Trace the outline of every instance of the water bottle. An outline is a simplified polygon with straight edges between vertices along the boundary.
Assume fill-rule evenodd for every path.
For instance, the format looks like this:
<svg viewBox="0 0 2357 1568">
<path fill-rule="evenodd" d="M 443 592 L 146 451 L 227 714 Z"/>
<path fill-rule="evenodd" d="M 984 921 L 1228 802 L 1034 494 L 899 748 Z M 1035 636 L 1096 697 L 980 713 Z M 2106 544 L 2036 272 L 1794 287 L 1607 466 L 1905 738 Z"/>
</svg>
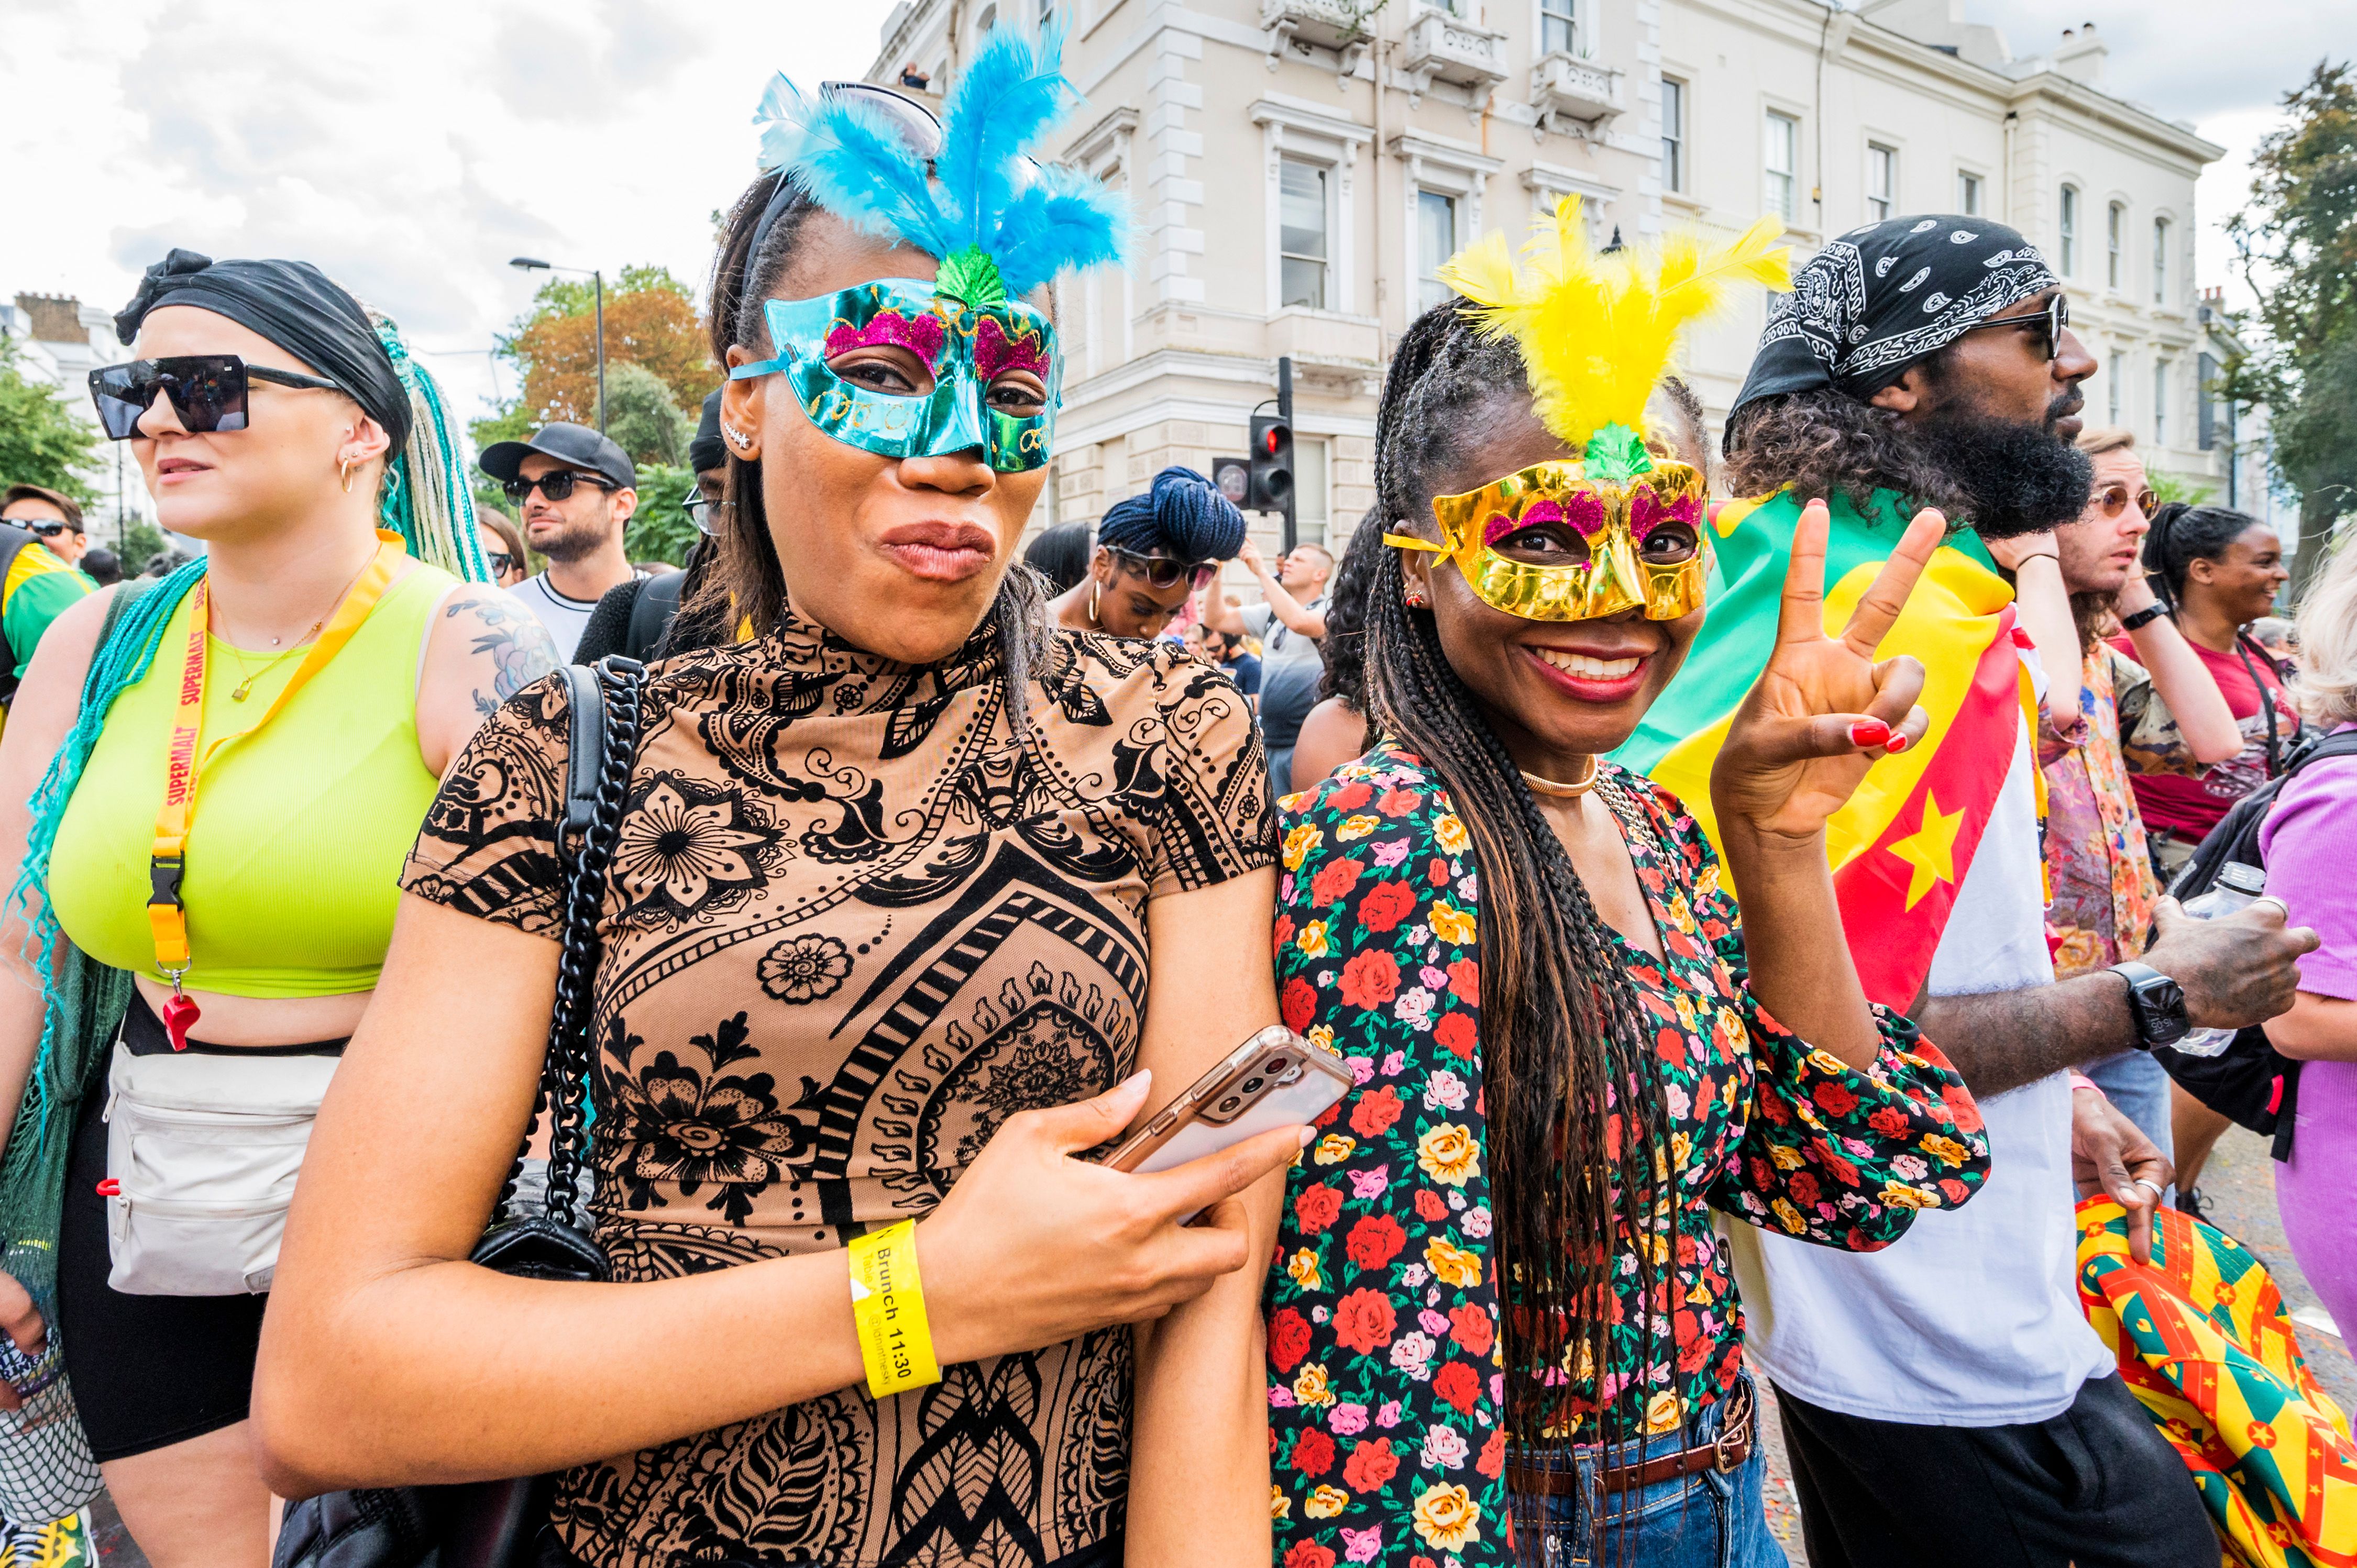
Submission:
<svg viewBox="0 0 2357 1568">
<path fill-rule="evenodd" d="M 2221 868 L 2212 889 L 2182 905 L 2185 914 L 2206 920 L 2230 915 L 2252 903 L 2264 892 L 2265 874 L 2261 867 L 2230 862 Z M 2208 1058 L 2222 1054 L 2239 1031 L 2230 1028 L 2197 1028 L 2190 1032 L 2172 1047 L 2186 1056 Z"/>
</svg>

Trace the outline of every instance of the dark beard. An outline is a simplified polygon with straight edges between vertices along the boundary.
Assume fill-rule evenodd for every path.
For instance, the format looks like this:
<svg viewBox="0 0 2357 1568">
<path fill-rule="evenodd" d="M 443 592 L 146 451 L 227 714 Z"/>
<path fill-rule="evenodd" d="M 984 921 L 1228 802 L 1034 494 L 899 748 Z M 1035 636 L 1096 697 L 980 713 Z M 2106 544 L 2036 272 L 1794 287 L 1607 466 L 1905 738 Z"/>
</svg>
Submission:
<svg viewBox="0 0 2357 1568">
<path fill-rule="evenodd" d="M 1985 539 L 2004 539 L 2049 530 L 2078 519 L 2086 507 L 2093 481 L 2092 460 L 2052 431 L 2051 423 L 2031 425 L 1953 408 L 1905 433 L 1922 460 L 1942 474 L 1965 503 L 1968 524 Z"/>
</svg>

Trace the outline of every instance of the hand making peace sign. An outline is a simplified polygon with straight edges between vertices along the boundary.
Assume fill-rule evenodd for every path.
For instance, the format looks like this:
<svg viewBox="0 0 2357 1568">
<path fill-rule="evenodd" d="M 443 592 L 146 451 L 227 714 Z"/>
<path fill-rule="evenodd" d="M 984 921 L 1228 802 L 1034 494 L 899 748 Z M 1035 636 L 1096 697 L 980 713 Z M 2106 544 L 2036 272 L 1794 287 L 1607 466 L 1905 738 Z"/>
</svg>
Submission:
<svg viewBox="0 0 2357 1568">
<path fill-rule="evenodd" d="M 1915 703 L 1925 682 L 1921 663 L 1907 655 L 1875 661 L 1875 650 L 1899 616 L 1945 532 L 1944 516 L 1928 508 L 1916 515 L 1837 638 L 1826 636 L 1824 625 L 1824 577 L 1829 522 L 1824 502 L 1813 499 L 1804 510 L 1796 529 L 1782 595 L 1776 646 L 1759 679 L 1738 711 L 1713 768 L 1713 800 L 1722 824 L 1740 820 L 1760 834 L 1792 839 L 1814 836 L 1848 799 L 1875 760 L 1919 742 L 1928 728 L 1928 714 Z"/>
</svg>

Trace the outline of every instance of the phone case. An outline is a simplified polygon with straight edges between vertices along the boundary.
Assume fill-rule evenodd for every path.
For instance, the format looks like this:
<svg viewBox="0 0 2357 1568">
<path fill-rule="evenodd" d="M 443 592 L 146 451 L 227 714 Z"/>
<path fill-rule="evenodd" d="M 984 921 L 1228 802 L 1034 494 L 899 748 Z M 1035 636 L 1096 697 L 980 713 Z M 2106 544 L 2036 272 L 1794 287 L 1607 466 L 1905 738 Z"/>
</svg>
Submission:
<svg viewBox="0 0 2357 1568">
<path fill-rule="evenodd" d="M 1282 1126 L 1311 1123 L 1356 1086 L 1353 1075 L 1340 1057 L 1313 1046 L 1281 1025 L 1259 1032 L 1205 1075 L 1114 1155 L 1109 1163 L 1119 1168 L 1148 1173 L 1170 1168 Z M 1228 1122 L 1203 1120 L 1204 1112 L 1280 1054 L 1303 1069 L 1291 1083 L 1281 1082 Z M 1143 1156 L 1133 1156 L 1130 1150 L 1144 1145 Z"/>
</svg>

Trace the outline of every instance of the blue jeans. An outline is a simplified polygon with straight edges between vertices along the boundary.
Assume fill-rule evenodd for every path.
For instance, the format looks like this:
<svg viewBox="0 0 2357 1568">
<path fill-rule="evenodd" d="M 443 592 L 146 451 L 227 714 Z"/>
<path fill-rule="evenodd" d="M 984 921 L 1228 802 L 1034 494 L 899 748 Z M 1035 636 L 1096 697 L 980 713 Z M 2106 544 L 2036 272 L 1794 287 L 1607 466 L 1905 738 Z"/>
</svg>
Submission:
<svg viewBox="0 0 2357 1568">
<path fill-rule="evenodd" d="M 1510 1463 L 1516 1468 L 1577 1472 L 1580 1483 L 1575 1495 L 1516 1499 L 1516 1515 L 1537 1514 L 1548 1522 L 1541 1560 L 1547 1568 L 1583 1568 L 1625 1562 L 1649 1568 L 1786 1568 L 1787 1556 L 1766 1525 L 1763 1508 L 1764 1456 L 1755 1408 L 1752 1449 L 1746 1462 L 1725 1475 L 1713 1470 L 1655 1484 L 1640 1491 L 1605 1494 L 1598 1486 L 1601 1471 L 1689 1449 L 1714 1441 L 1731 1399 L 1712 1406 L 1684 1431 L 1621 1445 L 1609 1455 L 1597 1446 L 1515 1450 Z M 1605 1527 L 1601 1559 L 1592 1557 L 1590 1521 L 1600 1505 Z M 1748 1394 L 1751 1381 L 1747 1373 L 1740 1381 Z"/>
</svg>

